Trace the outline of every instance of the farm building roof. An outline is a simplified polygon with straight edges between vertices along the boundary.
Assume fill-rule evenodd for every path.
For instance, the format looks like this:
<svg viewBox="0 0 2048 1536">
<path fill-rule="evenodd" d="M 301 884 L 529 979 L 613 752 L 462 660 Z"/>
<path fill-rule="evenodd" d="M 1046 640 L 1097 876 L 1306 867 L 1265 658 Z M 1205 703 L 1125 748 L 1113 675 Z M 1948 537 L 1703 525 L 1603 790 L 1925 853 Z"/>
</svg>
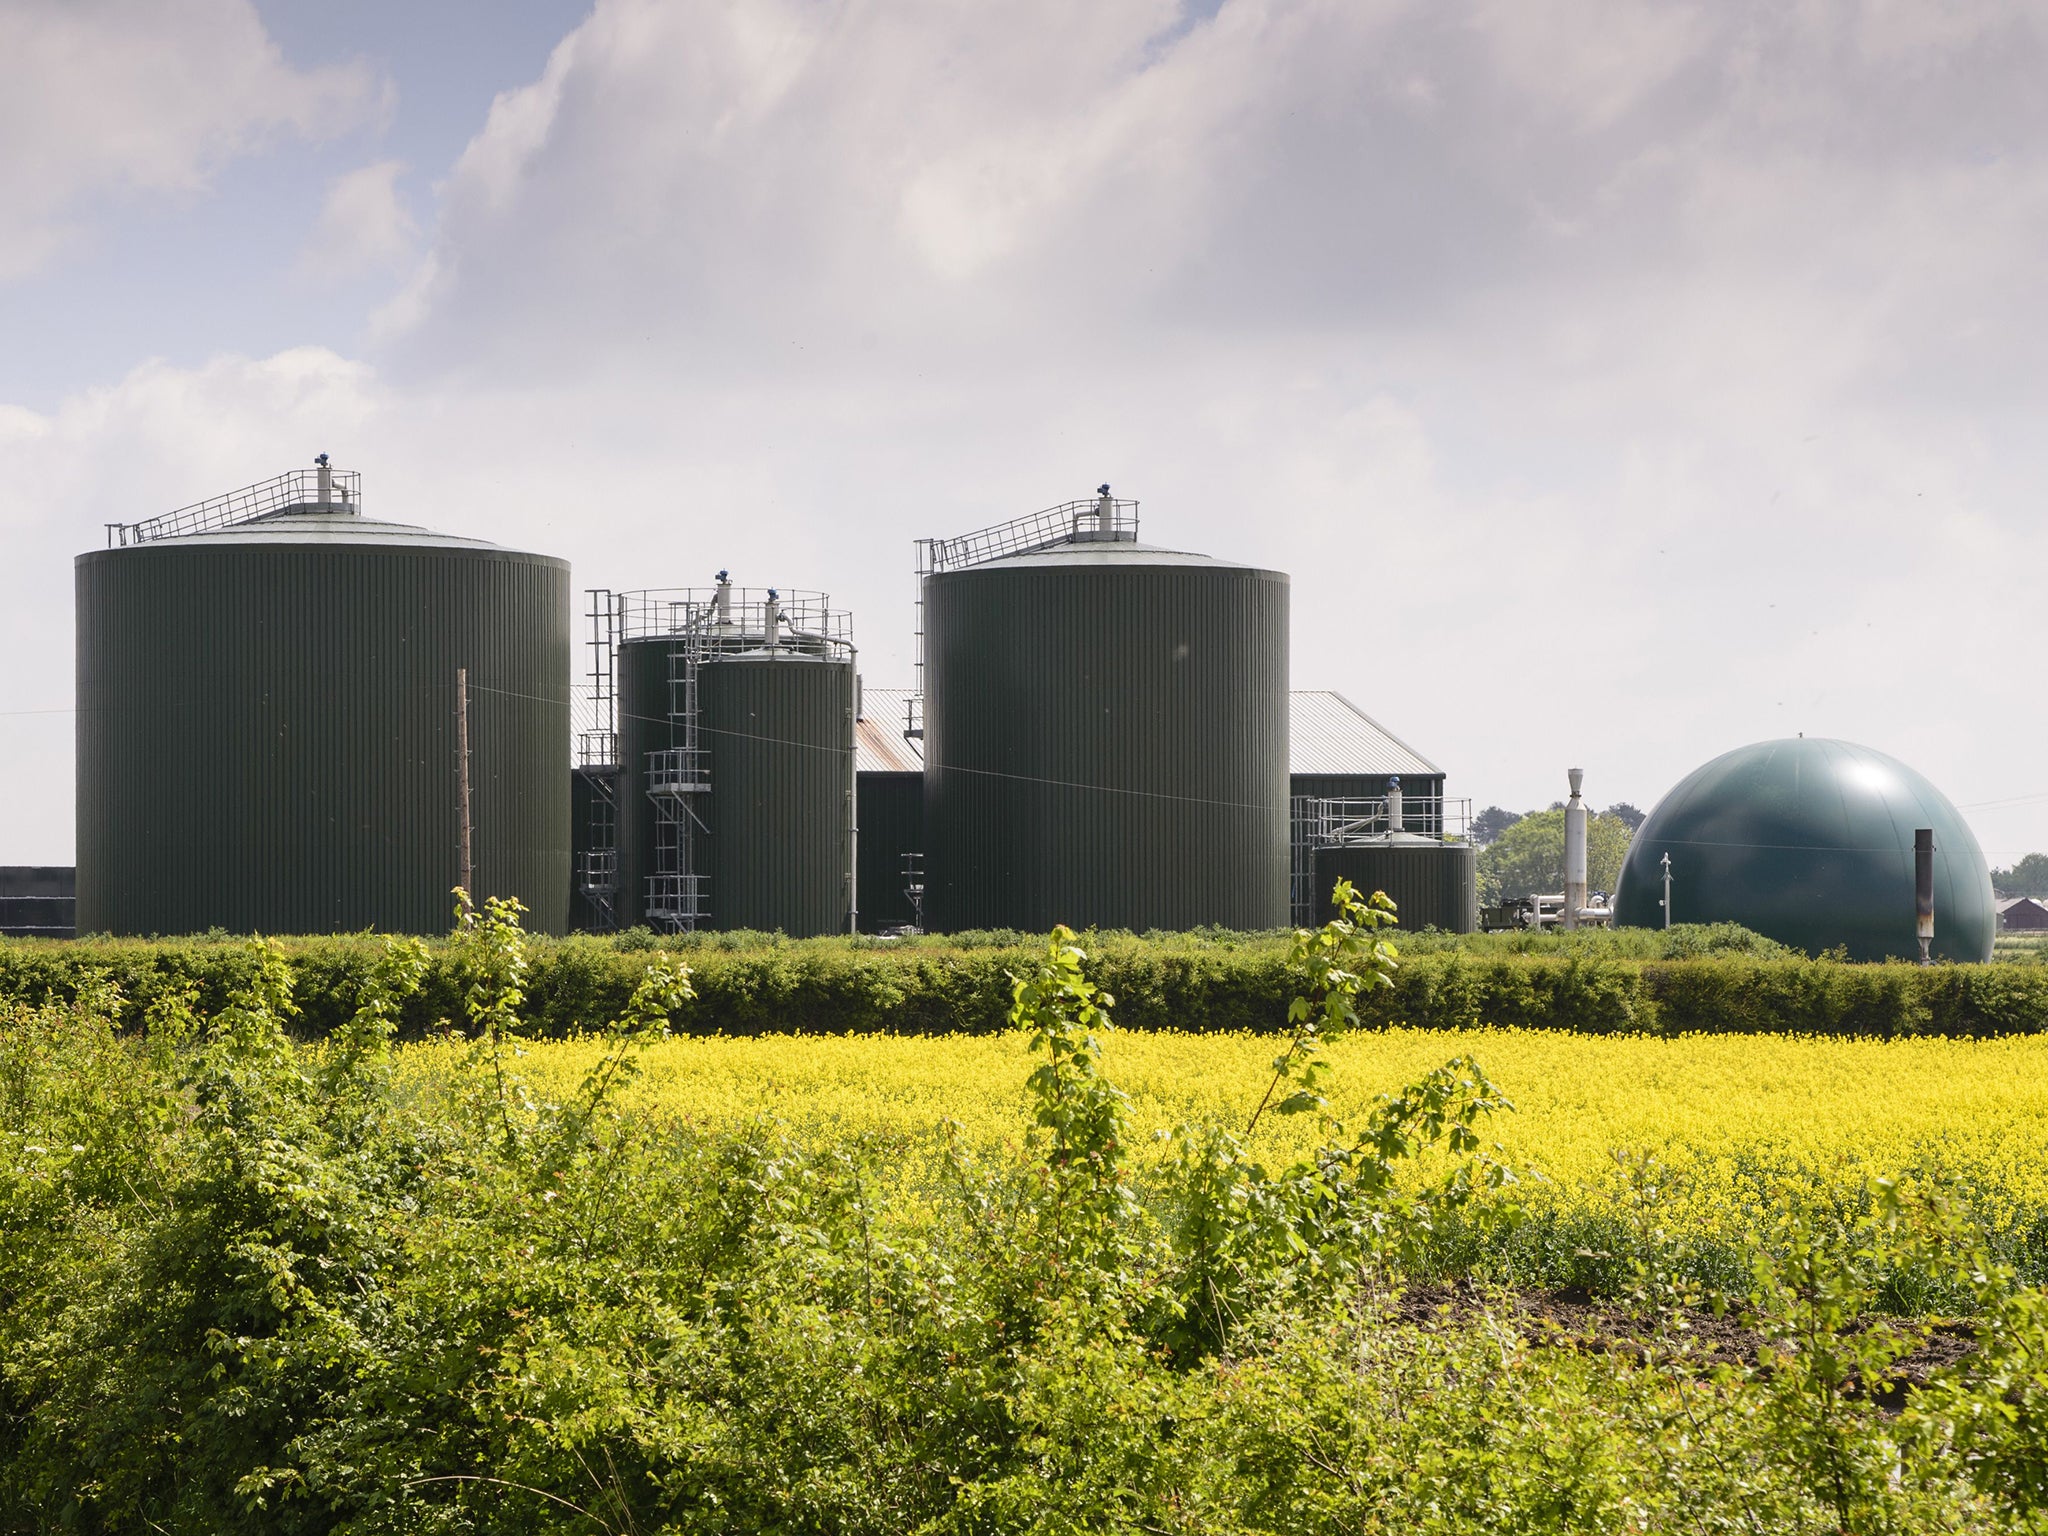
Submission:
<svg viewBox="0 0 2048 1536">
<path fill-rule="evenodd" d="M 1294 690 L 1290 702 L 1290 772 L 1296 774 L 1391 774 L 1442 775 L 1439 768 L 1335 691 Z M 856 740 L 857 772 L 922 772 L 922 759 L 918 744 L 902 737 L 906 701 L 914 696 L 911 690 L 865 687 Z"/>
<path fill-rule="evenodd" d="M 2008 927 L 2029 929 L 2048 928 L 2048 903 L 2033 897 L 2002 898 L 1995 902 L 1995 909 L 2001 924 Z"/>
<path fill-rule="evenodd" d="M 1444 771 L 1394 735 L 1339 693 L 1325 690 L 1294 690 L 1291 695 L 1290 726 L 1290 773 L 1299 774 L 1387 773 L 1392 774 L 1442 775 Z"/>
<path fill-rule="evenodd" d="M 915 696 L 913 690 L 863 687 L 861 691 L 861 716 L 856 726 L 856 772 L 884 772 L 923 773 L 923 764 L 919 742 L 903 737 L 907 701 Z"/>
</svg>

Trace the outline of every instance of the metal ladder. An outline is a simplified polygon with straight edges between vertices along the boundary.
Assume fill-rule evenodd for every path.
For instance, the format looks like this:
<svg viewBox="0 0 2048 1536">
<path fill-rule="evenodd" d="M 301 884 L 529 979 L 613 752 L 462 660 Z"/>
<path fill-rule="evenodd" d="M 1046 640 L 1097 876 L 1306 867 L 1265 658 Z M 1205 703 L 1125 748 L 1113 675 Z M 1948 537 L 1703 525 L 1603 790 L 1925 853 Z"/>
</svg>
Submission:
<svg viewBox="0 0 2048 1536">
<path fill-rule="evenodd" d="M 644 910 L 651 924 L 673 931 L 693 931 L 709 918 L 708 879 L 699 869 L 697 835 L 708 830 L 696 810 L 695 797 L 710 793 L 708 756 L 702 744 L 699 687 L 709 612 L 698 604 L 675 603 L 667 657 L 669 696 L 668 718 L 670 745 L 647 753 L 646 790 L 655 811 L 654 872 L 647 877 Z"/>
</svg>

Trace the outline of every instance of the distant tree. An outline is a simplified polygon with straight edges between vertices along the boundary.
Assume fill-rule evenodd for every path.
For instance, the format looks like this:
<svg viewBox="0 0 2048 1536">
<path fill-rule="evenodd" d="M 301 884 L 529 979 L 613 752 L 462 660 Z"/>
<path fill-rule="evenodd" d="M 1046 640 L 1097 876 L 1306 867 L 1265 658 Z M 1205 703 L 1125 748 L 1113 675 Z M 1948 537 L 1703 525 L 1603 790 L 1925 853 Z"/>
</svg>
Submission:
<svg viewBox="0 0 2048 1536">
<path fill-rule="evenodd" d="M 1492 805 L 1479 812 L 1473 819 L 1470 828 L 1473 839 L 1482 847 L 1493 843 L 1511 826 L 1523 819 L 1521 814 L 1510 812 L 1497 805 Z"/>
<path fill-rule="evenodd" d="M 1990 872 L 1993 888 L 2000 897 L 2048 897 L 2048 854 L 2029 853 L 2009 869 L 1995 869 Z"/>
<path fill-rule="evenodd" d="M 1521 896 L 1561 892 L 1563 885 L 1565 811 L 1556 809 L 1521 817 L 1479 855 L 1479 876 L 1483 899 L 1493 901 Z M 1622 819 L 1602 813 L 1588 818 L 1588 883 L 1592 890 L 1613 891 L 1633 833 Z"/>
<path fill-rule="evenodd" d="M 1606 809 L 1601 815 L 1614 818 L 1626 825 L 1632 834 L 1639 830 L 1647 814 L 1628 802 L 1617 802 Z"/>
</svg>

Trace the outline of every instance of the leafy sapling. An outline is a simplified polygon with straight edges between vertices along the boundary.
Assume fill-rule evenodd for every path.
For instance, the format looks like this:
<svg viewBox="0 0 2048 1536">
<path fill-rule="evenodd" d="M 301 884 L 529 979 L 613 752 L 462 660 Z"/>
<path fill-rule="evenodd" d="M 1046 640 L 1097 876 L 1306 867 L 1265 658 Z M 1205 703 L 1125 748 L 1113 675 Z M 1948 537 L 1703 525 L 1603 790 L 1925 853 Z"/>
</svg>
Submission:
<svg viewBox="0 0 2048 1536">
<path fill-rule="evenodd" d="M 1050 1136 L 1046 1163 L 1052 1201 L 1050 1217 L 1055 1250 L 1062 1261 L 1103 1258 L 1115 1243 L 1115 1228 L 1135 1198 L 1126 1181 L 1125 1155 L 1128 1097 L 1101 1075 L 1101 1047 L 1094 1030 L 1110 1027 L 1113 998 L 1089 980 L 1082 969 L 1086 956 L 1067 927 L 1057 926 L 1051 934 L 1046 953 L 1025 977 L 1012 976 L 1013 1000 L 1008 1022 L 1028 1034 L 1028 1050 L 1046 1057 L 1027 1079 L 1036 1125 Z"/>
<path fill-rule="evenodd" d="M 1330 1069 L 1322 1048 L 1341 1039 L 1357 1023 L 1356 1000 L 1361 991 L 1391 987 L 1399 951 L 1377 935 L 1380 928 L 1395 922 L 1396 906 L 1382 891 L 1362 900 L 1349 879 L 1340 879 L 1333 888 L 1332 900 L 1338 916 L 1317 930 L 1296 930 L 1288 963 L 1306 980 L 1306 991 L 1291 1001 L 1288 1012 L 1289 1034 L 1287 1047 L 1273 1063 L 1274 1075 L 1243 1133 L 1249 1141 L 1266 1109 L 1286 1115 L 1321 1110 L 1328 1104 L 1320 1089 Z M 1289 1085 L 1293 1091 L 1273 1102 L 1282 1085 Z"/>
</svg>

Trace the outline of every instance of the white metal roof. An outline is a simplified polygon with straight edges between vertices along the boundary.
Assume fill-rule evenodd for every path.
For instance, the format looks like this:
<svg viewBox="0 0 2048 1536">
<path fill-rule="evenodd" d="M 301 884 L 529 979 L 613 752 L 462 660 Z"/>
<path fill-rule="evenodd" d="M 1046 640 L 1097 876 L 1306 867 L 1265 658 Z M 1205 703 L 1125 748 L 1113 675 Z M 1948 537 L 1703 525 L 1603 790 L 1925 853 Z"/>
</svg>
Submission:
<svg viewBox="0 0 2048 1536">
<path fill-rule="evenodd" d="M 1290 701 L 1290 771 L 1295 774 L 1396 774 L 1441 775 L 1443 771 L 1335 691 L 1295 690 Z M 906 702 L 914 695 L 912 690 L 863 687 L 863 717 L 857 729 L 857 770 L 863 772 L 922 772 L 921 745 L 902 736 Z"/>
<path fill-rule="evenodd" d="M 914 696 L 914 690 L 873 688 L 863 685 L 861 693 L 862 717 L 856 725 L 856 771 L 921 773 L 923 769 L 920 742 L 903 737 L 907 701 Z"/>
<path fill-rule="evenodd" d="M 1290 696 L 1290 772 L 1294 774 L 1397 774 L 1442 775 L 1443 771 L 1335 691 L 1295 689 Z"/>
</svg>

